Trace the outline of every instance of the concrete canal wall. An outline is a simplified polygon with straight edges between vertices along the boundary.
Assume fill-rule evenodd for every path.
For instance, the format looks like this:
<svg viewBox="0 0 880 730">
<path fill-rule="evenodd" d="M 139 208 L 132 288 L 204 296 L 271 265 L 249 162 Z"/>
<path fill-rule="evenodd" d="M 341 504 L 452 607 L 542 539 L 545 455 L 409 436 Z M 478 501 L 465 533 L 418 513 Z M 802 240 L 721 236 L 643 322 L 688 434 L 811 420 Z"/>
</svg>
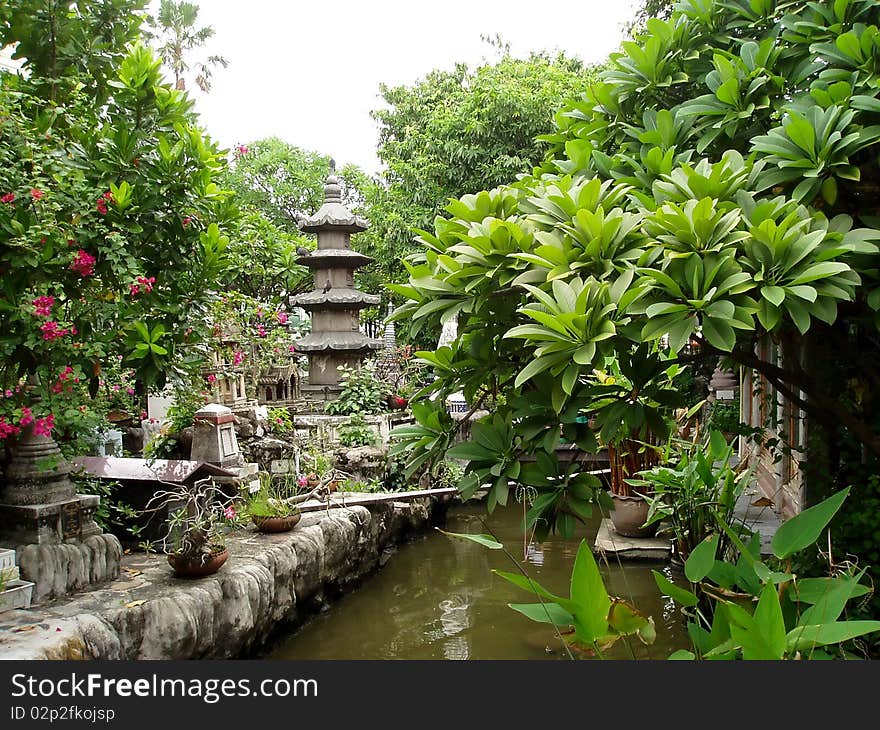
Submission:
<svg viewBox="0 0 880 730">
<path fill-rule="evenodd" d="M 292 532 L 270 535 L 246 529 L 226 539 L 231 557 L 215 575 L 193 580 L 175 579 L 163 555 L 124 555 L 120 579 L 104 587 L 25 610 L 0 611 L 0 659 L 184 659 L 239 658 L 255 655 L 279 632 L 296 627 L 330 601 L 356 586 L 383 563 L 391 548 L 442 519 L 451 497 L 446 494 L 435 497 L 421 497 L 404 501 L 388 501 L 307 512 Z"/>
</svg>

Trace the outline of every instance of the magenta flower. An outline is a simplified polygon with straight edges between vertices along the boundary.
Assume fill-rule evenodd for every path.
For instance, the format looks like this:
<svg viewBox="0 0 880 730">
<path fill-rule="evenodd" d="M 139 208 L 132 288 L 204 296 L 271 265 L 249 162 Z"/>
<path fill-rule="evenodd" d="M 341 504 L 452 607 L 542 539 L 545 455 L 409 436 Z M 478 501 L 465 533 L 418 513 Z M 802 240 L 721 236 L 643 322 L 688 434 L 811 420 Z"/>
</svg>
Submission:
<svg viewBox="0 0 880 730">
<path fill-rule="evenodd" d="M 0 202 L 10 204 L 14 202 L 15 198 L 15 194 L 11 192 L 6 194 L 0 197 Z"/>
<path fill-rule="evenodd" d="M 306 476 L 304 475 L 299 475 L 298 479 L 297 477 L 297 482 L 298 486 L 303 487 L 307 485 L 308 481 Z"/>
<path fill-rule="evenodd" d="M 288 321 L 288 316 L 286 312 L 280 311 L 276 313 L 277 321 L 281 324 L 286 324 Z"/>
<path fill-rule="evenodd" d="M 34 418 L 31 410 L 27 407 L 22 407 L 22 415 L 19 421 L 20 426 L 26 426 L 34 422 Z"/>
<path fill-rule="evenodd" d="M 34 426 L 34 434 L 50 438 L 52 430 L 54 427 L 54 415 L 50 414 L 44 418 L 37 419 Z"/>
<path fill-rule="evenodd" d="M 231 506 L 229 506 L 224 509 L 223 513 L 225 518 L 230 520 L 235 518 L 236 514 L 235 509 Z"/>
<path fill-rule="evenodd" d="M 9 389 L 7 389 L 4 394 L 6 398 L 10 398 L 13 397 L 13 391 Z"/>
<path fill-rule="evenodd" d="M 207 381 L 210 383 L 215 383 L 217 379 L 216 375 L 214 373 L 210 373 L 207 377 Z"/>
<path fill-rule="evenodd" d="M 42 324 L 40 328 L 42 332 L 42 340 L 49 341 L 62 337 L 68 333 L 68 330 L 63 328 L 59 328 L 58 323 L 54 321 L 48 321 Z"/>
<path fill-rule="evenodd" d="M 5 439 L 13 435 L 20 433 L 20 428 L 14 425 L 6 422 L 4 417 L 0 415 L 0 439 Z"/>
<path fill-rule="evenodd" d="M 238 365 L 242 363 L 244 358 L 244 353 L 241 351 L 235 351 L 233 354 L 233 364 Z"/>
<path fill-rule="evenodd" d="M 31 188 L 30 194 L 33 200 L 37 201 L 44 197 L 44 192 L 35 188 Z"/>
<path fill-rule="evenodd" d="M 182 226 L 185 228 L 191 223 L 192 219 L 190 216 L 185 216 L 182 220 Z"/>
<path fill-rule="evenodd" d="M 31 301 L 35 308 L 34 313 L 37 316 L 46 317 L 50 316 L 52 307 L 53 307 L 56 299 L 52 296 L 40 296 Z"/>
<path fill-rule="evenodd" d="M 266 337 L 268 333 L 267 332 L 265 328 L 261 324 L 257 326 L 257 333 L 259 337 L 264 338 Z"/>
<path fill-rule="evenodd" d="M 94 267 L 97 259 L 84 250 L 80 248 L 75 254 L 72 262 L 69 268 L 84 277 L 90 276 L 94 274 Z"/>
</svg>

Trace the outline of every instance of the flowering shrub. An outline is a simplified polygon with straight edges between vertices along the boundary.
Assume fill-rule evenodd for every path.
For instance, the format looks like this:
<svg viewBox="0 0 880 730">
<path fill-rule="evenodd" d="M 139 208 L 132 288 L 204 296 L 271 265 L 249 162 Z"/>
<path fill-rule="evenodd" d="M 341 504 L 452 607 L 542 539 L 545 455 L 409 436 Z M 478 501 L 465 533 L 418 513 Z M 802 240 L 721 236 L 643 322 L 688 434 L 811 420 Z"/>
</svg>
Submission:
<svg viewBox="0 0 880 730">
<path fill-rule="evenodd" d="M 38 55 L 50 52 L 53 38 L 40 36 L 45 26 L 35 23 L 20 48 L 32 73 L 21 76 L 0 72 L 0 364 L 0 397 L 0 439 L 9 439 L 31 423 L 40 434 L 52 431 L 64 442 L 99 425 L 110 407 L 136 412 L 134 377 L 145 386 L 161 387 L 170 372 L 181 376 L 195 371 L 206 353 L 198 344 L 207 335 L 206 314 L 214 283 L 225 264 L 224 251 L 228 241 L 220 226 L 228 226 L 236 214 L 227 204 L 228 195 L 212 182 L 226 164 L 216 147 L 204 139 L 191 112 L 192 103 L 185 93 L 162 84 L 159 63 L 145 46 L 135 44 L 116 66 L 104 66 L 114 95 L 95 96 L 102 88 L 85 71 L 92 58 L 65 65 L 64 78 L 43 79 Z M 58 24 L 80 22 L 63 8 L 49 11 Z M 5 42 L 12 41 L 17 25 L 1 26 Z"/>
<path fill-rule="evenodd" d="M 250 382 L 255 383 L 261 373 L 276 365 L 289 365 L 295 355 L 295 347 L 291 341 L 302 336 L 309 324 L 273 305 L 259 301 L 239 292 L 231 291 L 214 303 L 209 316 L 214 325 L 212 347 L 219 353 L 221 361 L 236 366 L 244 364 L 251 372 Z"/>
</svg>

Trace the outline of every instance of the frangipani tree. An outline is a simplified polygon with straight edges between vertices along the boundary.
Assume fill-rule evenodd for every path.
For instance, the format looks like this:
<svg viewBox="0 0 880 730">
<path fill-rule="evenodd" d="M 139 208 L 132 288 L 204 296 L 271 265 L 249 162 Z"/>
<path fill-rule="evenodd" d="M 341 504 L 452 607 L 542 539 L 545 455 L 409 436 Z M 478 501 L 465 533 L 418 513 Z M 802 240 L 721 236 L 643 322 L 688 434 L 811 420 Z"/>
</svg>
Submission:
<svg viewBox="0 0 880 730">
<path fill-rule="evenodd" d="M 880 6 L 869 1 L 682 0 L 668 20 L 650 19 L 644 33 L 612 56 L 600 80 L 557 113 L 552 152 L 542 165 L 508 185 L 453 200 L 431 230 L 418 232 L 424 251 L 408 263 L 409 283 L 391 288 L 407 300 L 394 315 L 415 329 L 458 315 L 460 338 L 452 347 L 420 355 L 434 366 L 438 378 L 431 387 L 443 394 L 462 390 L 475 406 L 493 404 L 493 421 L 475 426 L 473 441 L 448 453 L 471 461 L 465 491 L 492 478 L 492 495 L 506 495 L 510 479 L 539 489 L 530 518 L 570 533 L 575 518 L 586 513 L 592 490 L 557 469 L 552 450 L 560 436 L 590 450 L 595 442 L 582 417 L 596 405 L 591 383 L 612 359 L 639 357 L 676 368 L 688 359 L 684 346 L 695 339 L 706 356 L 721 356 L 757 371 L 819 423 L 841 424 L 872 459 L 880 458 L 880 431 L 872 424 L 871 371 L 863 365 L 859 403 L 840 396 L 812 366 L 850 342 L 877 339 L 878 286 L 880 106 Z M 656 410 L 655 424 L 674 402 L 643 403 L 645 383 L 635 383 L 621 407 L 608 415 L 608 423 Z M 473 447 L 492 450 L 488 429 L 508 429 L 517 453 L 496 461 Z M 404 432 L 398 451 L 444 450 L 449 440 Z M 781 349 L 781 361 L 759 359 L 755 345 L 767 337 Z M 665 367 L 645 369 L 669 377 Z"/>
</svg>

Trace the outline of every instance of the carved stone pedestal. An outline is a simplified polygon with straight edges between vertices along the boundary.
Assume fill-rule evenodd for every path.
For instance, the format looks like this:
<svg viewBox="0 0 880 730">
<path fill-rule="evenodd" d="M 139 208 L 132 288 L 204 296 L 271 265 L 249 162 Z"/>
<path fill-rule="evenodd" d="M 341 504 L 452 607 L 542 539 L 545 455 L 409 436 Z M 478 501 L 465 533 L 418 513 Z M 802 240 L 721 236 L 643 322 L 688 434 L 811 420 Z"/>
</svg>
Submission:
<svg viewBox="0 0 880 730">
<path fill-rule="evenodd" d="M 25 429 L 18 440 L 13 458 L 6 467 L 0 487 L 0 544 L 15 549 L 22 578 L 35 583 L 34 601 L 86 588 L 91 584 L 117 578 L 122 550 L 118 540 L 112 535 L 104 535 L 93 518 L 101 500 L 98 496 L 77 494 L 69 476 L 70 467 L 52 438 L 34 434 L 32 429 Z"/>
</svg>

